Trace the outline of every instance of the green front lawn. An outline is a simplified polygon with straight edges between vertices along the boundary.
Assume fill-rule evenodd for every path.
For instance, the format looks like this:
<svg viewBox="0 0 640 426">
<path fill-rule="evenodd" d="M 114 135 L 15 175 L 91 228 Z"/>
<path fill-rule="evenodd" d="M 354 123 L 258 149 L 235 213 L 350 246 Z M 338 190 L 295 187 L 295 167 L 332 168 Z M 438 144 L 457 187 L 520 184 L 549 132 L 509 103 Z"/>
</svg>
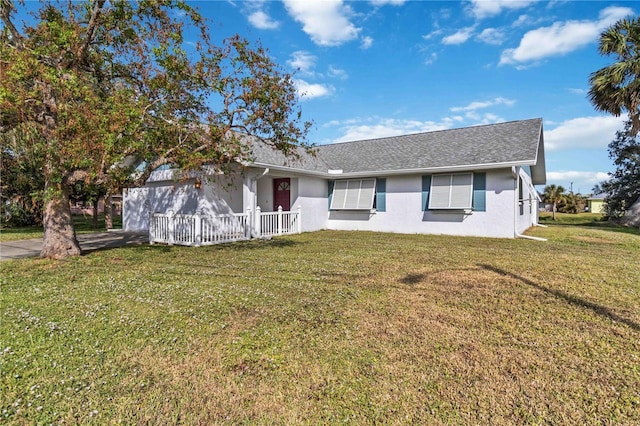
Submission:
<svg viewBox="0 0 640 426">
<path fill-rule="evenodd" d="M 608 229 L 560 225 L 530 230 L 531 235 L 548 238 L 548 242 L 517 240 L 324 231 L 277 239 L 199 248 L 142 246 L 101 251 L 63 261 L 28 259 L 3 262 L 0 301 L 0 421 L 9 424 L 85 423 L 90 424 L 471 424 L 640 424 L 640 236 Z"/>
</svg>

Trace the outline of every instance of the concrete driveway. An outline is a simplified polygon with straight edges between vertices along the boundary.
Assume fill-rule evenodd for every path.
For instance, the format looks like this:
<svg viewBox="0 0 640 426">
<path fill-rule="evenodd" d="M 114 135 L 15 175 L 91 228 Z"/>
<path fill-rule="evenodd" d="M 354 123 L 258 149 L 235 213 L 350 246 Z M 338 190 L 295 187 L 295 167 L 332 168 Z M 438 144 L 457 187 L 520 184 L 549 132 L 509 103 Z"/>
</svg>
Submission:
<svg viewBox="0 0 640 426">
<path fill-rule="evenodd" d="M 83 254 L 100 249 L 121 247 L 127 245 L 144 244 L 149 242 L 148 234 L 144 233 L 135 233 L 119 231 L 104 232 L 83 234 L 77 235 Z M 43 238 L 34 239 L 10 241 L 0 243 L 0 261 L 4 260 L 39 256 L 42 246 Z"/>
</svg>

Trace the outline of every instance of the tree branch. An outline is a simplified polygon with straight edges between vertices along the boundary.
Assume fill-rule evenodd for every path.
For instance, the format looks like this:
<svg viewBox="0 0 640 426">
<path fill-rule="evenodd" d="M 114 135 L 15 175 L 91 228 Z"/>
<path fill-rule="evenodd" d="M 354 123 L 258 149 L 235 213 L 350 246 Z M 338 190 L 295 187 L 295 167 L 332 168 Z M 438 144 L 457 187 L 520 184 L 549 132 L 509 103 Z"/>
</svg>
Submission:
<svg viewBox="0 0 640 426">
<path fill-rule="evenodd" d="M 87 29 L 86 36 L 84 40 L 77 53 L 77 57 L 80 62 L 82 62 L 86 54 L 87 50 L 93 39 L 98 22 L 99 17 L 103 7 L 106 0 L 99 0 L 95 2 Z M 0 0 L 1 2 L 6 0 Z"/>
<path fill-rule="evenodd" d="M 0 0 L 0 18 L 6 27 L 9 31 L 14 42 L 16 47 L 21 51 L 24 47 L 23 38 L 16 28 L 11 20 L 11 14 L 13 11 L 13 2 L 10 0 Z"/>
</svg>

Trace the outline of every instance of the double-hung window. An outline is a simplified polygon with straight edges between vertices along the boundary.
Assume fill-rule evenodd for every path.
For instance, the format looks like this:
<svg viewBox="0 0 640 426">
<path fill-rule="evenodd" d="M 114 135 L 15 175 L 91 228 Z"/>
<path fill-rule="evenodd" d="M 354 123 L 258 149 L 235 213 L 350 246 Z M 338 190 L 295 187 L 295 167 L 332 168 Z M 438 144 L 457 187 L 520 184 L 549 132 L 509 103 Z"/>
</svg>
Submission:
<svg viewBox="0 0 640 426">
<path fill-rule="evenodd" d="M 376 191 L 376 179 L 371 178 L 367 179 L 362 179 L 340 180 L 335 181 L 332 194 L 330 210 L 370 210 L 374 208 L 374 199 Z"/>
<path fill-rule="evenodd" d="M 430 191 L 428 205 L 428 209 L 471 209 L 474 189 L 474 184 L 473 173 L 458 173 L 454 174 L 440 174 L 431 176 Z"/>
</svg>

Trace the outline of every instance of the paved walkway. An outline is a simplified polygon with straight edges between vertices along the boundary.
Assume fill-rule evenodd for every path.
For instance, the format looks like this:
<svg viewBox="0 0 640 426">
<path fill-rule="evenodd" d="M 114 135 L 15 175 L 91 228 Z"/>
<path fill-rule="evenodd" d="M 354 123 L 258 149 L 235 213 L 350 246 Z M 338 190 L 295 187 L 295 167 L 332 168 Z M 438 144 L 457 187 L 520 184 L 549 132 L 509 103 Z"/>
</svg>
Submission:
<svg viewBox="0 0 640 426">
<path fill-rule="evenodd" d="M 130 245 L 148 243 L 149 239 L 147 233 L 134 233 L 119 231 L 104 232 L 83 234 L 77 235 L 83 254 L 89 252 L 100 249 L 120 247 L 126 245 Z M 43 238 L 34 239 L 10 241 L 0 243 L 0 261 L 3 260 L 39 256 L 42 246 Z"/>
</svg>

